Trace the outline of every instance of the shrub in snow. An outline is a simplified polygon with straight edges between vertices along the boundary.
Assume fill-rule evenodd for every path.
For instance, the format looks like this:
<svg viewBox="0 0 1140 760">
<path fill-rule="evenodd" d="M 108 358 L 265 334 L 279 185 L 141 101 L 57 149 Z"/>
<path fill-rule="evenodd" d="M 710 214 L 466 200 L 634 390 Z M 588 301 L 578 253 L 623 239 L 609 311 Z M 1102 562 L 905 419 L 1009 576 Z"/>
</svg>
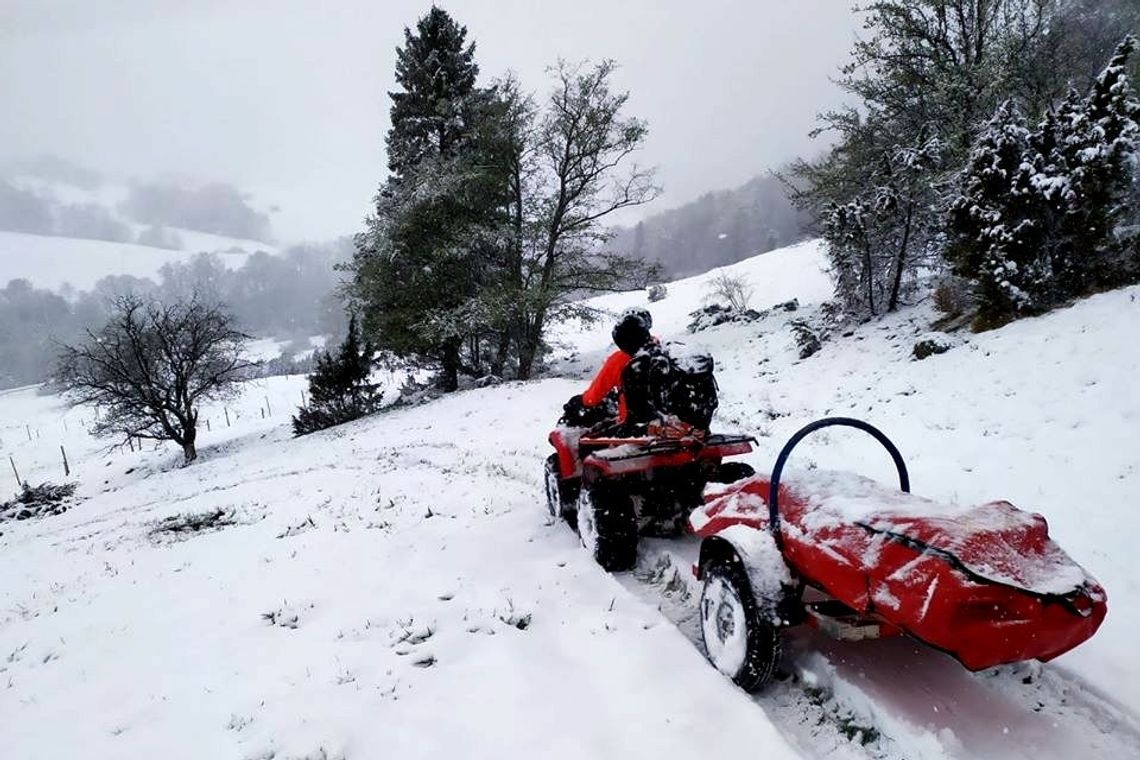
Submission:
<svg viewBox="0 0 1140 760">
<path fill-rule="evenodd" d="M 309 378 L 309 401 L 292 420 L 293 432 L 298 436 L 344 423 L 372 413 L 379 407 L 380 399 L 376 385 L 370 381 L 373 360 L 371 347 L 361 340 L 354 315 L 350 320 L 348 332 L 335 357 L 327 352 L 317 357 L 315 369 Z"/>
<path fill-rule="evenodd" d="M 915 360 L 923 360 L 931 356 L 945 353 L 953 347 L 950 343 L 931 338 L 918 341 L 914 346 L 912 354 Z"/>
<path fill-rule="evenodd" d="M 1128 234 L 1137 219 L 1137 165 L 1140 149 L 1140 106 L 1127 75 L 1128 62 L 1136 47 L 1136 38 L 1128 37 L 1084 99 L 1073 92 L 1032 129 L 1011 101 L 1002 105 L 984 129 L 959 180 L 958 194 L 949 206 L 947 256 L 958 273 L 976 283 L 978 329 L 993 327 L 1021 316 L 1043 312 L 1071 298 L 1140 280 L 1135 241 Z"/>
<path fill-rule="evenodd" d="M 667 296 L 667 287 L 663 284 L 653 284 L 648 289 L 648 300 L 652 303 L 658 302 L 665 299 Z"/>
<path fill-rule="evenodd" d="M 689 314 L 691 321 L 687 329 L 691 334 L 724 324 L 733 323 L 747 323 L 756 321 L 762 318 L 765 314 L 750 309 L 740 310 L 717 303 L 711 303 Z"/>
<path fill-rule="evenodd" d="M 151 536 L 184 536 L 214 530 L 218 530 L 236 524 L 234 511 L 218 508 L 207 512 L 178 514 L 165 518 L 157 523 L 151 531 Z"/>
<path fill-rule="evenodd" d="M 727 302 L 730 307 L 739 312 L 749 311 L 749 304 L 754 293 L 754 289 L 743 276 L 734 276 L 722 271 L 707 284 L 708 298 L 722 302 Z"/>
<path fill-rule="evenodd" d="M 76 482 L 59 485 L 44 483 L 38 486 L 34 486 L 24 483 L 20 494 L 11 501 L 0 503 L 0 523 L 15 520 L 22 520 L 62 514 L 71 506 L 71 500 L 77 487 Z"/>
<path fill-rule="evenodd" d="M 793 331 L 801 360 L 809 358 L 820 350 L 822 346 L 822 341 L 818 334 L 804 320 L 796 320 L 789 323 Z"/>
</svg>

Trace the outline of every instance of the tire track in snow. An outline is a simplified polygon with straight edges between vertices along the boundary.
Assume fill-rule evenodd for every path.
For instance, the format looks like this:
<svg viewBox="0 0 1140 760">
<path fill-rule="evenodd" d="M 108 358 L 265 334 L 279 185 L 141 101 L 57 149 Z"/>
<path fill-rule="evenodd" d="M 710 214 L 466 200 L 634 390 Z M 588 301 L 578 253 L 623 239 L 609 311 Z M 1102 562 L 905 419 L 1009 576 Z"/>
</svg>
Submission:
<svg viewBox="0 0 1140 760">
<path fill-rule="evenodd" d="M 809 756 L 865 758 L 952 758 L 956 760 L 991 758 L 1140 758 L 1140 719 L 1062 668 L 1033 663 L 1007 666 L 973 674 L 949 657 L 904 637 L 857 643 L 839 642 L 814 632 L 798 629 L 787 634 L 780 678 L 753 700 Z M 703 652 L 698 614 L 700 587 L 689 571 L 700 544 L 693 538 L 673 540 L 643 539 L 636 569 L 616 577 L 632 594 L 654 606 Z"/>
</svg>

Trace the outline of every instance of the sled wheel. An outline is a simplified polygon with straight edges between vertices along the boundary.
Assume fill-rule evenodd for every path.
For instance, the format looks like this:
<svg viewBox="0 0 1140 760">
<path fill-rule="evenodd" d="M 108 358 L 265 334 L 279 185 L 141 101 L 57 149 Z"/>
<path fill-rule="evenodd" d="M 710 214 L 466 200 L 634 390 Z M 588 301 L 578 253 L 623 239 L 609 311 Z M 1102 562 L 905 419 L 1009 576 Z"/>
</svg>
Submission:
<svg viewBox="0 0 1140 760">
<path fill-rule="evenodd" d="M 544 466 L 544 475 L 547 504 L 550 515 L 556 519 L 562 518 L 573 525 L 577 506 L 578 490 L 577 480 L 568 481 L 561 478 L 560 468 L 557 454 L 552 454 L 547 459 Z"/>
<path fill-rule="evenodd" d="M 753 467 L 745 462 L 725 462 L 716 467 L 709 482 L 725 484 L 730 484 L 745 479 L 753 477 L 756 473 Z"/>
<path fill-rule="evenodd" d="M 591 554 L 601 567 L 610 572 L 629 570 L 635 565 L 638 534 L 636 516 L 632 499 L 617 483 L 599 481 L 589 485 L 582 486 L 578 504 L 577 521 L 582 544 Z"/>
<path fill-rule="evenodd" d="M 730 559 L 715 560 L 705 567 L 702 574 L 703 586 L 700 606 L 701 628 L 707 656 L 714 666 L 746 691 L 753 692 L 764 686 L 773 676 L 781 654 L 782 643 L 779 631 L 762 616 L 741 562 L 735 556 Z"/>
</svg>

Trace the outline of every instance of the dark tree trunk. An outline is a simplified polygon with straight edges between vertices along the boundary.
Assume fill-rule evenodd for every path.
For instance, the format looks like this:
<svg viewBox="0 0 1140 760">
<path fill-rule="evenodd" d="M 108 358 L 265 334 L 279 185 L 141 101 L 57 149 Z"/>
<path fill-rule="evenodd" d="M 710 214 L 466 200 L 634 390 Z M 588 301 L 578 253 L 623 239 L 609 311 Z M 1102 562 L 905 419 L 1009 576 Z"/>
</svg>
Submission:
<svg viewBox="0 0 1140 760">
<path fill-rule="evenodd" d="M 509 331 L 504 329 L 499 336 L 496 352 L 491 364 L 491 373 L 500 378 L 504 377 L 506 364 L 509 354 L 511 340 Z"/>
<path fill-rule="evenodd" d="M 185 464 L 189 464 L 197 459 L 196 440 L 196 427 L 190 426 L 185 431 L 181 444 L 183 451 Z"/>
<path fill-rule="evenodd" d="M 519 379 L 526 380 L 531 378 L 541 345 L 545 314 L 538 314 L 531 324 L 527 325 L 523 333 L 520 337 L 519 354 Z"/>
<path fill-rule="evenodd" d="M 902 242 L 896 258 L 894 278 L 887 311 L 893 313 L 897 308 L 900 294 L 902 277 L 907 258 L 907 252 L 911 234 L 914 210 L 913 202 L 908 208 Z"/>
<path fill-rule="evenodd" d="M 458 390 L 458 377 L 460 366 L 461 339 L 450 339 L 444 344 L 440 382 L 440 389 L 446 392 L 453 392 Z"/>
</svg>

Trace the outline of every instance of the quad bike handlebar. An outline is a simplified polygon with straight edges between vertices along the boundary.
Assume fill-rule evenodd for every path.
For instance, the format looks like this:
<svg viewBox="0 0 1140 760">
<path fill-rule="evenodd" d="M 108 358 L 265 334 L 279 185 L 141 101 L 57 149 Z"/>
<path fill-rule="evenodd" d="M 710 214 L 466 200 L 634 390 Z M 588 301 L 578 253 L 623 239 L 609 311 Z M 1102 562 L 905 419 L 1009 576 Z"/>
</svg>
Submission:
<svg viewBox="0 0 1140 760">
<path fill-rule="evenodd" d="M 771 475 L 769 490 L 769 527 L 778 545 L 782 547 L 779 512 L 779 488 L 781 476 L 786 463 L 795 447 L 807 436 L 823 428 L 838 426 L 855 428 L 871 435 L 887 450 L 894 462 L 899 476 L 900 488 L 903 492 L 910 492 L 909 474 L 901 453 L 887 436 L 869 423 L 854 418 L 835 417 L 818 420 L 802 428 L 789 439 L 778 456 Z"/>
</svg>

